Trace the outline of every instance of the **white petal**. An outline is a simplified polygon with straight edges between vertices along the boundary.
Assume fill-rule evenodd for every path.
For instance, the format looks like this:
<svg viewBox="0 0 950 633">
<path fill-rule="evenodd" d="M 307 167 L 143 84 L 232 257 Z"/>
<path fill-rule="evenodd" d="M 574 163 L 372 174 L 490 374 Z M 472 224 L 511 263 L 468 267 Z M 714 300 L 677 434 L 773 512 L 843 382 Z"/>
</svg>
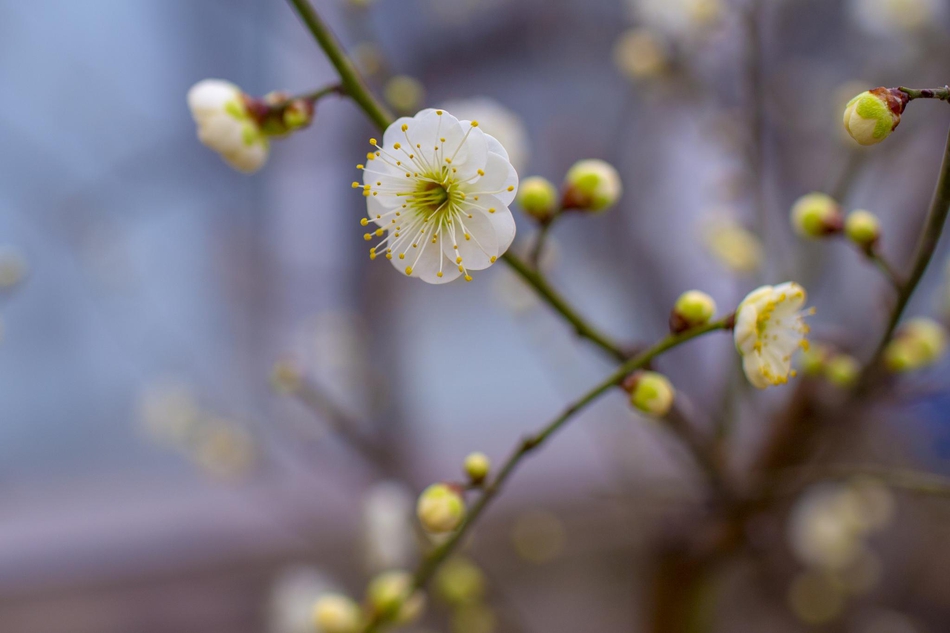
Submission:
<svg viewBox="0 0 950 633">
<path fill-rule="evenodd" d="M 398 217 L 394 214 L 394 209 L 386 207 L 377 196 L 370 196 L 366 198 L 367 204 L 367 215 L 370 221 L 383 228 L 394 229 L 398 223 L 403 223 L 406 216 L 404 212 Z M 393 220 L 397 221 L 395 224 Z"/>
<path fill-rule="evenodd" d="M 196 121 L 205 117 L 223 110 L 225 103 L 241 96 L 241 90 L 235 85 L 227 81 L 215 79 L 205 79 L 192 86 L 187 95 L 187 101 L 190 109 Z"/>
<path fill-rule="evenodd" d="M 761 360 L 758 355 L 753 353 L 743 357 L 743 369 L 746 376 L 750 383 L 755 387 L 759 389 L 764 389 L 771 385 L 765 378 L 762 371 L 762 365 Z"/>
<path fill-rule="evenodd" d="M 487 133 L 485 134 L 487 142 L 488 151 L 498 154 L 504 158 L 507 162 L 512 162 L 509 154 L 506 148 L 492 135 Z"/>
<path fill-rule="evenodd" d="M 453 261 L 449 261 L 443 256 L 438 244 L 431 244 L 431 239 L 423 248 L 423 244 L 419 242 L 417 248 L 410 247 L 405 253 L 405 258 L 401 260 L 395 252 L 390 262 L 401 274 L 405 275 L 407 267 L 412 267 L 411 277 L 419 278 L 428 283 L 437 284 L 446 283 L 456 278 L 461 274 Z M 443 277 L 437 277 L 441 266 Z M 400 247 L 401 252 L 404 247 Z M 423 249 L 420 254 L 419 249 Z"/>
<path fill-rule="evenodd" d="M 198 137 L 201 142 L 210 148 L 221 153 L 234 153 L 244 147 L 244 123 L 223 112 L 209 117 L 198 126 Z"/>
<path fill-rule="evenodd" d="M 777 302 L 775 311 L 775 315 L 780 318 L 789 315 L 798 311 L 803 307 L 807 297 L 806 292 L 803 287 L 796 283 L 792 282 L 785 282 L 774 287 L 773 299 Z M 784 296 L 784 301 L 780 298 Z"/>
<path fill-rule="evenodd" d="M 260 169 L 267 161 L 269 152 L 268 148 L 262 144 L 257 143 L 249 146 L 244 146 L 235 152 L 221 155 L 234 169 L 246 173 L 252 173 Z"/>
<path fill-rule="evenodd" d="M 506 206 L 510 205 L 516 196 L 518 184 L 518 174 L 510 163 L 498 154 L 489 153 L 484 169 L 485 175 L 470 185 L 468 189 L 474 195 L 494 195 Z"/>
<path fill-rule="evenodd" d="M 465 239 L 465 234 L 457 221 L 454 229 L 458 247 L 457 252 L 450 238 L 451 233 L 443 229 L 443 251 L 454 262 L 456 257 L 460 256 L 466 269 L 481 270 L 488 267 L 493 263 L 490 258 L 498 256 L 498 241 L 493 223 L 488 219 L 487 214 L 473 213 L 471 218 L 465 217 L 460 219 L 471 239 Z"/>
<path fill-rule="evenodd" d="M 769 285 L 764 285 L 750 292 L 740 303 L 739 308 L 741 308 L 746 305 L 753 305 L 756 309 L 758 311 L 762 309 L 770 299 L 773 291 L 773 287 Z"/>
<path fill-rule="evenodd" d="M 511 245 L 515 237 L 516 231 L 516 226 L 514 218 L 508 207 L 500 207 L 496 207 L 496 213 L 488 215 L 494 227 L 498 244 L 498 248 L 497 257 L 503 255 Z"/>
<path fill-rule="evenodd" d="M 744 301 L 737 312 L 736 317 L 736 322 L 734 328 L 734 338 L 737 350 L 743 355 L 747 355 L 754 352 L 754 348 L 757 338 L 757 324 L 758 312 L 754 303 L 747 303 Z"/>
</svg>

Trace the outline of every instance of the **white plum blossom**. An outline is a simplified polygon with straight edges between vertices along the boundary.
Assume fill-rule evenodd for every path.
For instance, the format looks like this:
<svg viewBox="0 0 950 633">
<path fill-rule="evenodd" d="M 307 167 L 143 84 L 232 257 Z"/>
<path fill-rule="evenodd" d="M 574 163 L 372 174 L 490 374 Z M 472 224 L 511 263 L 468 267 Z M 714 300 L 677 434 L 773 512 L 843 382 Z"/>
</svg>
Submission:
<svg viewBox="0 0 950 633">
<path fill-rule="evenodd" d="M 796 375 L 791 366 L 791 357 L 799 348 L 807 350 L 808 343 L 805 337 L 810 330 L 803 317 L 813 314 L 813 310 L 802 310 L 807 295 L 803 287 L 793 282 L 788 282 L 773 286 L 762 286 L 746 296 L 737 309 L 734 336 L 736 346 L 743 359 L 743 369 L 749 381 L 759 389 L 787 383 L 789 376 Z"/>
<path fill-rule="evenodd" d="M 194 85 L 188 92 L 187 101 L 197 127 L 197 134 L 202 143 L 220 154 L 231 167 L 245 173 L 253 173 L 262 167 L 268 159 L 269 141 L 248 111 L 243 92 L 235 85 L 227 81 L 215 79 L 205 79 Z"/>
<path fill-rule="evenodd" d="M 399 118 L 385 131 L 381 145 L 373 138 L 370 142 L 377 150 L 367 155 L 367 163 L 358 167 L 364 171 L 362 190 L 367 200 L 368 219 L 361 220 L 363 227 L 374 223 L 377 228 L 363 237 L 369 242 L 375 236 L 383 239 L 369 250 L 371 259 L 383 253 L 399 271 L 429 283 L 442 284 L 463 276 L 467 282 L 472 279 L 470 272 L 487 268 L 506 252 L 515 237 L 515 221 L 508 207 L 517 194 L 518 176 L 502 143 L 481 130 L 478 121 L 459 120 L 444 110 L 426 109 L 411 117 Z"/>
</svg>

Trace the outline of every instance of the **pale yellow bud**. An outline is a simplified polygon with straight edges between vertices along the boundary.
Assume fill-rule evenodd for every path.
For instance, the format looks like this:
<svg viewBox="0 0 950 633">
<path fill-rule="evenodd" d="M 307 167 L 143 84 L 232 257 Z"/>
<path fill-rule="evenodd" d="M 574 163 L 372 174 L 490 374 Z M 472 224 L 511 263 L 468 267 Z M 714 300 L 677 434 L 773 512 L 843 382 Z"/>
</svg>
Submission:
<svg viewBox="0 0 950 633">
<path fill-rule="evenodd" d="M 420 495 L 417 505 L 417 515 L 421 524 L 426 531 L 437 534 L 452 531 L 458 527 L 464 518 L 465 514 L 465 503 L 460 493 L 451 486 L 444 484 L 432 484 Z"/>
<path fill-rule="evenodd" d="M 542 223 L 550 221 L 557 212 L 558 199 L 556 187 L 549 181 L 543 177 L 534 176 L 525 179 L 520 183 L 517 196 L 517 201 L 526 214 Z"/>
<path fill-rule="evenodd" d="M 385 619 L 389 619 L 402 624 L 408 623 L 416 619 L 421 615 L 425 605 L 425 597 L 422 592 L 414 589 L 414 578 L 409 572 L 398 570 L 381 573 L 370 582 L 367 591 L 367 600 L 374 613 Z"/>
<path fill-rule="evenodd" d="M 473 483 L 479 483 L 486 478 L 490 470 L 491 464 L 490 460 L 485 454 L 478 452 L 473 452 L 466 457 L 464 463 L 464 470 L 466 474 Z"/>
<path fill-rule="evenodd" d="M 847 216 L 845 224 L 845 232 L 848 238 L 857 245 L 863 248 L 868 248 L 878 240 L 880 235 L 880 224 L 878 218 L 870 212 L 865 210 L 855 210 Z"/>
<path fill-rule="evenodd" d="M 849 101 L 845 109 L 843 120 L 844 127 L 855 141 L 862 145 L 871 145 L 884 141 L 899 124 L 907 97 L 902 92 L 881 87 L 860 94 Z"/>
<path fill-rule="evenodd" d="M 362 617 L 360 609 L 356 602 L 346 596 L 338 594 L 327 594 L 320 597 L 315 604 L 313 610 L 313 622 L 319 632 L 324 633 L 358 633 L 362 627 Z"/>
<path fill-rule="evenodd" d="M 678 333 L 706 323 L 712 318 L 716 310 L 716 303 L 710 295 L 697 290 L 691 290 L 680 295 L 675 304 L 670 317 L 671 332 Z"/>
<path fill-rule="evenodd" d="M 630 394 L 630 402 L 637 409 L 652 416 L 661 417 L 667 414 L 672 407 L 675 396 L 675 391 L 669 380 L 660 373 L 649 371 L 640 371 L 633 375 L 624 382 L 624 386 Z"/>
<path fill-rule="evenodd" d="M 794 204 L 791 210 L 791 224 L 798 235 L 809 238 L 820 238 L 841 232 L 843 222 L 840 208 L 833 198 L 822 193 L 815 192 L 800 197 Z"/>
<path fill-rule="evenodd" d="M 564 208 L 597 212 L 603 211 L 613 206 L 619 198 L 622 192 L 622 185 L 619 175 L 614 167 L 604 161 L 595 159 L 581 160 L 574 164 L 565 176 L 565 183 Z"/>
</svg>

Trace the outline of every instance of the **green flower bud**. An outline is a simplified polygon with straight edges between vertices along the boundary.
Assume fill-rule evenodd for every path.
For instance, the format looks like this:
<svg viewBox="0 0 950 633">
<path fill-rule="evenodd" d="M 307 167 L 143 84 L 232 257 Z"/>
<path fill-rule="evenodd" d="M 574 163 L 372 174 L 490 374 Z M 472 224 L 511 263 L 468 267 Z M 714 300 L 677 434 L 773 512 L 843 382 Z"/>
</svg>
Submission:
<svg viewBox="0 0 950 633">
<path fill-rule="evenodd" d="M 565 176 L 565 190 L 562 204 L 563 208 L 595 212 L 604 211 L 616 203 L 622 192 L 622 186 L 620 178 L 615 168 L 604 161 L 595 159 L 581 160 L 574 164 Z"/>
<path fill-rule="evenodd" d="M 464 470 L 472 483 L 479 483 L 485 479 L 489 473 L 491 464 L 490 460 L 485 454 L 478 452 L 473 452 L 466 457 L 464 463 Z"/>
<path fill-rule="evenodd" d="M 384 619 L 389 619 L 397 623 L 406 624 L 416 619 L 421 615 L 425 605 L 425 595 L 419 590 L 414 591 L 414 578 L 409 572 L 398 570 L 381 573 L 370 582 L 367 591 L 367 601 L 374 614 Z"/>
<path fill-rule="evenodd" d="M 673 333 L 679 333 L 708 322 L 716 312 L 716 304 L 712 297 L 705 293 L 695 290 L 690 290 L 679 296 L 670 315 L 670 328 Z"/>
<path fill-rule="evenodd" d="M 945 329 L 937 322 L 927 318 L 914 318 L 905 323 L 900 329 L 895 337 L 889 344 L 884 353 L 884 362 L 888 369 L 895 372 L 903 372 L 917 370 L 933 364 L 939 360 L 946 351 L 947 343 L 947 334 Z"/>
<path fill-rule="evenodd" d="M 551 182 L 542 177 L 534 176 L 521 181 L 516 199 L 526 214 L 540 222 L 549 222 L 557 212 L 557 190 Z"/>
<path fill-rule="evenodd" d="M 798 235 L 808 238 L 819 238 L 839 233 L 842 229 L 843 222 L 840 208 L 834 199 L 824 194 L 815 192 L 800 197 L 794 204 L 791 210 L 791 221 L 793 228 Z"/>
<path fill-rule="evenodd" d="M 878 218 L 870 212 L 865 210 L 855 210 L 847 216 L 845 224 L 845 232 L 848 238 L 857 245 L 865 249 L 867 249 L 875 243 L 879 239 L 880 233 L 880 224 Z"/>
<path fill-rule="evenodd" d="M 313 622 L 318 631 L 322 633 L 358 633 L 362 627 L 362 616 L 360 608 L 355 601 L 344 595 L 336 594 L 325 594 L 318 599 L 313 608 Z"/>
<path fill-rule="evenodd" d="M 450 532 L 457 528 L 465 516 L 465 504 L 460 493 L 451 486 L 444 484 L 432 484 L 419 497 L 417 505 L 417 515 L 421 524 L 426 531 L 436 534 Z"/>
<path fill-rule="evenodd" d="M 818 376 L 823 374 L 830 356 L 830 351 L 826 346 L 818 344 L 812 344 L 802 351 L 800 358 L 800 366 L 803 372 L 809 376 Z"/>
<path fill-rule="evenodd" d="M 867 146 L 881 142 L 899 125 L 902 113 L 907 102 L 907 95 L 900 91 L 880 87 L 860 94 L 850 100 L 845 109 L 843 120 L 845 129 L 857 143 Z"/>
<path fill-rule="evenodd" d="M 434 580 L 435 589 L 440 598 L 452 605 L 460 605 L 469 604 L 481 601 L 484 597 L 486 586 L 486 579 L 480 568 L 465 558 L 457 557 L 446 562 L 439 571 Z"/>
<path fill-rule="evenodd" d="M 860 366 L 856 359 L 849 355 L 845 354 L 838 354 L 830 359 L 825 366 L 825 376 L 832 383 L 841 387 L 849 387 L 855 384 L 860 372 Z"/>
<path fill-rule="evenodd" d="M 624 381 L 624 387 L 630 394 L 630 400 L 632 405 L 639 410 L 652 416 L 661 417 L 667 414 L 672 406 L 676 392 L 669 380 L 660 373 L 649 371 L 639 371 L 634 374 Z"/>
</svg>

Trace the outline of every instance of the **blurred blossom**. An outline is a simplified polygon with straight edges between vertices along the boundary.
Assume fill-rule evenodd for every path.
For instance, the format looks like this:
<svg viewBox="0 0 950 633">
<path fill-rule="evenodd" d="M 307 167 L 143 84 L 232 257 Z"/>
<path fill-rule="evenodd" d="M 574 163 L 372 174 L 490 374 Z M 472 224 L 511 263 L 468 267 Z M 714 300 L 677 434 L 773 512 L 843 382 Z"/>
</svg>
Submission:
<svg viewBox="0 0 950 633">
<path fill-rule="evenodd" d="M 0 289 L 9 289 L 22 281 L 27 272 L 27 264 L 25 259 L 20 251 L 13 247 L 8 245 L 0 246 Z"/>
<path fill-rule="evenodd" d="M 527 562 L 538 564 L 550 562 L 562 554 L 566 543 L 566 530 L 561 520 L 552 513 L 541 510 L 531 510 L 523 513 L 516 518 L 512 533 L 512 541 L 518 555 Z"/>
<path fill-rule="evenodd" d="M 425 97 L 425 89 L 421 82 L 412 77 L 404 75 L 396 75 L 387 82 L 384 88 L 384 96 L 387 103 L 400 113 L 407 114 L 413 114 L 422 107 Z"/>
<path fill-rule="evenodd" d="M 151 439 L 161 443 L 180 447 L 184 445 L 198 424 L 200 413 L 196 398 L 188 385 L 173 380 L 162 380 L 146 387 L 139 397 L 138 408 L 138 416 L 142 427 Z"/>
<path fill-rule="evenodd" d="M 634 18 L 647 25 L 678 37 L 685 37 L 695 35 L 718 24 L 722 18 L 725 8 L 722 0 L 626 0 Z"/>
<path fill-rule="evenodd" d="M 809 624 L 820 624 L 832 621 L 842 613 L 845 605 L 845 595 L 843 587 L 835 578 L 826 572 L 815 570 L 807 570 L 797 575 L 792 582 L 788 591 L 788 604 L 793 613 L 801 620 Z"/>
<path fill-rule="evenodd" d="M 762 266 L 764 258 L 762 246 L 758 238 L 752 233 L 727 216 L 723 214 L 708 221 L 704 227 L 702 235 L 705 244 L 710 254 L 729 270 L 737 273 L 748 274 L 755 272 Z"/>
<path fill-rule="evenodd" d="M 494 99 L 482 95 L 469 98 L 453 100 L 446 103 L 441 107 L 461 120 L 478 121 L 481 129 L 498 140 L 508 153 L 509 160 L 519 173 L 527 166 L 530 153 L 530 146 L 527 130 L 521 117 Z"/>
<path fill-rule="evenodd" d="M 893 611 L 881 609 L 876 609 L 861 617 L 857 626 L 853 629 L 853 633 L 918 633 L 918 629 L 906 615 Z"/>
<path fill-rule="evenodd" d="M 239 477 L 248 473 L 255 463 L 256 446 L 251 435 L 238 424 L 223 418 L 210 418 L 200 426 L 194 440 L 192 454 L 196 463 L 213 476 L 224 479 Z"/>
<path fill-rule="evenodd" d="M 417 548 L 414 536 L 414 526 L 415 496 L 404 484 L 394 481 L 384 481 L 371 487 L 364 496 L 362 504 L 362 529 L 364 544 L 365 563 L 371 572 L 394 568 L 409 567 L 415 557 Z"/>
<path fill-rule="evenodd" d="M 267 633 L 314 633 L 313 610 L 315 604 L 321 595 L 335 588 L 332 580 L 319 570 L 313 567 L 299 566 L 283 570 L 275 580 L 272 586 L 268 614 Z"/>
<path fill-rule="evenodd" d="M 353 48 L 352 55 L 358 68 L 363 75 L 369 76 L 373 76 L 379 73 L 385 67 L 385 57 L 378 45 L 372 42 L 361 42 Z"/>
<path fill-rule="evenodd" d="M 614 44 L 613 57 L 615 65 L 629 78 L 633 80 L 653 79 L 662 75 L 669 69 L 669 53 L 668 48 L 664 40 L 648 28 L 634 28 L 623 33 Z"/>
<path fill-rule="evenodd" d="M 451 629 L 452 633 L 493 633 L 497 627 L 497 619 L 493 610 L 488 606 L 481 604 L 471 604 L 457 608 L 452 615 L 451 624 Z"/>
<path fill-rule="evenodd" d="M 934 26 L 944 19 L 947 11 L 946 0 L 850 0 L 849 9 L 852 17 L 861 28 L 874 35 L 887 36 L 895 36 L 916 34 Z"/>
</svg>

